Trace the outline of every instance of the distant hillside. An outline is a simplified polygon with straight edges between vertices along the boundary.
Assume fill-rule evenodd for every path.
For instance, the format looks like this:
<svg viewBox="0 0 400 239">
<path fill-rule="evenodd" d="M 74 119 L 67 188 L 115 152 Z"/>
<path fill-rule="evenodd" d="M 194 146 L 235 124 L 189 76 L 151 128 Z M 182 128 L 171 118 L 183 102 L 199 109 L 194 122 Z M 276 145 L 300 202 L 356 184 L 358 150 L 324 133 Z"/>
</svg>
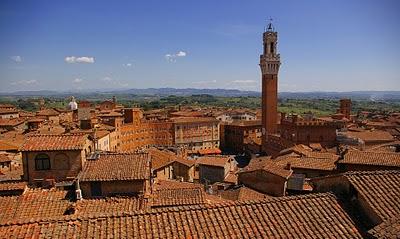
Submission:
<svg viewBox="0 0 400 239">
<path fill-rule="evenodd" d="M 247 97 L 245 96 L 257 97 L 261 96 L 261 92 L 251 91 L 244 91 L 233 89 L 202 89 L 186 88 L 182 89 L 172 88 L 148 88 L 146 89 L 107 90 L 96 90 L 74 91 L 63 91 L 65 92 L 44 90 L 42 91 L 21 91 L 9 93 L 0 93 L 0 96 L 7 97 L 7 96 L 16 97 L 68 97 L 72 95 L 82 98 L 85 97 L 96 97 L 103 96 L 108 97 L 112 95 L 122 95 L 127 96 L 131 95 L 140 96 L 156 96 L 163 97 L 171 95 L 180 96 L 186 96 L 207 94 L 209 95 L 223 97 Z M 400 100 L 400 91 L 353 91 L 349 92 L 279 92 L 279 98 L 284 99 L 331 99 L 350 98 L 354 100 L 368 100 L 375 101 L 396 100 Z"/>
</svg>

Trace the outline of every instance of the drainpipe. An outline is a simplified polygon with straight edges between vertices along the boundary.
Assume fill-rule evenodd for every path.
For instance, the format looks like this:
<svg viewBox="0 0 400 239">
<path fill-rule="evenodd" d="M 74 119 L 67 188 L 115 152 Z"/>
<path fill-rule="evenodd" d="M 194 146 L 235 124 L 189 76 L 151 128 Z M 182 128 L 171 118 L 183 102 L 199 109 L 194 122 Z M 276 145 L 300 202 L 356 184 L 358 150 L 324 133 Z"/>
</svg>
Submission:
<svg viewBox="0 0 400 239">
<path fill-rule="evenodd" d="M 79 177 L 80 179 L 80 174 L 79 174 L 76 181 L 76 188 L 75 193 L 77 201 L 78 200 L 82 200 L 82 192 L 80 188 Z"/>
</svg>

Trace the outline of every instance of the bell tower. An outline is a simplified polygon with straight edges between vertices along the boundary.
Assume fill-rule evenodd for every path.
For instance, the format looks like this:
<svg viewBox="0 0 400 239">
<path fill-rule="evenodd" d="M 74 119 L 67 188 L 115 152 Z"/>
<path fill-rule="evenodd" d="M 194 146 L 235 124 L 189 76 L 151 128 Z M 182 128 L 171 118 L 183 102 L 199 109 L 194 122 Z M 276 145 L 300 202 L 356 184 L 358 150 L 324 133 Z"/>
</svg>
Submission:
<svg viewBox="0 0 400 239">
<path fill-rule="evenodd" d="M 277 89 L 278 75 L 280 64 L 280 56 L 277 51 L 277 45 L 278 35 L 273 26 L 271 22 L 270 22 L 265 30 L 263 34 L 263 53 L 260 57 L 260 65 L 262 76 L 262 144 L 264 150 L 266 145 L 268 134 L 277 134 Z"/>
</svg>

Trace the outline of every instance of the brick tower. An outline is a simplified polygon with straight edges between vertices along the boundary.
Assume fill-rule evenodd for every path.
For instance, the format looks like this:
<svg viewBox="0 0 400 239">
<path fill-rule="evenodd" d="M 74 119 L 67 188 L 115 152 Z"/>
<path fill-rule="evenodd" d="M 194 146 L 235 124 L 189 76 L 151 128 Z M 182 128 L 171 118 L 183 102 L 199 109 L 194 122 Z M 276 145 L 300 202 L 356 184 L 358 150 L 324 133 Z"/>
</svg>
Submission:
<svg viewBox="0 0 400 239">
<path fill-rule="evenodd" d="M 262 142 L 264 151 L 265 149 L 266 142 L 267 140 L 268 134 L 277 134 L 277 87 L 278 75 L 280 64 L 280 56 L 277 52 L 277 42 L 278 36 L 277 32 L 273 29 L 272 23 L 269 23 L 267 28 L 263 34 L 263 53 L 260 57 L 260 66 L 262 74 L 262 131 L 263 135 Z"/>
<path fill-rule="evenodd" d="M 340 99 L 340 113 L 344 115 L 344 117 L 350 120 L 351 108 L 352 104 L 351 99 Z"/>
</svg>

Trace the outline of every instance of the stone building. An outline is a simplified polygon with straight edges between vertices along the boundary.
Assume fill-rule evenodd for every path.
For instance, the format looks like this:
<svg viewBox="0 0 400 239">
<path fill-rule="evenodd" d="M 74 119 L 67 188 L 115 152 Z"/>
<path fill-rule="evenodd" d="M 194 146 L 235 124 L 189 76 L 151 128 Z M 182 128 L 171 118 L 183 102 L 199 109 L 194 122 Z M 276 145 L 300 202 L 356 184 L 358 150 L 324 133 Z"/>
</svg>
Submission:
<svg viewBox="0 0 400 239">
<path fill-rule="evenodd" d="M 198 117 L 180 117 L 178 118 L 172 118 L 171 121 L 173 122 L 174 132 L 174 145 L 180 147 L 186 147 L 190 150 L 196 151 L 202 149 L 210 149 L 219 148 L 220 144 L 219 121 L 214 118 Z"/>
<path fill-rule="evenodd" d="M 205 184 L 212 184 L 216 182 L 223 182 L 230 172 L 235 170 L 236 165 L 234 159 L 229 156 L 212 156 L 214 157 L 207 156 L 197 158 L 196 163 L 196 167 L 198 171 L 199 182 Z"/>
<path fill-rule="evenodd" d="M 262 126 L 261 121 L 257 120 L 252 121 L 238 121 L 230 123 L 222 123 L 220 126 L 220 130 L 221 138 L 220 136 L 221 144 L 221 148 L 225 151 L 236 153 L 243 153 L 248 149 L 248 145 L 252 143 L 261 143 L 262 133 Z"/>
<path fill-rule="evenodd" d="M 143 195 L 149 191 L 150 183 L 150 159 L 148 153 L 108 153 L 106 154 L 95 154 L 88 158 L 84 167 L 79 176 L 79 187 L 82 191 L 82 195 L 86 198 L 95 197 L 103 197 L 121 195 Z"/>
<path fill-rule="evenodd" d="M 281 116 L 280 133 L 281 137 L 296 144 L 304 144 L 308 145 L 312 143 L 319 143 L 325 146 L 333 146 L 336 141 L 336 130 L 337 128 L 334 122 L 325 121 L 310 117 L 301 118 L 296 115 L 286 116 L 286 114 L 282 113 Z"/>
<path fill-rule="evenodd" d="M 99 104 L 99 108 L 101 111 L 108 110 L 112 110 L 116 108 L 117 104 L 116 103 L 116 99 L 114 95 L 112 100 L 106 100 L 102 102 Z"/>
<path fill-rule="evenodd" d="M 21 149 L 23 163 L 24 179 L 31 184 L 41 185 L 48 182 L 45 180 L 64 181 L 73 181 L 82 169 L 87 157 L 93 149 L 93 144 L 86 134 L 65 134 L 63 135 L 34 135 L 27 137 Z"/>
<path fill-rule="evenodd" d="M 222 122 L 244 121 L 250 121 L 255 120 L 257 119 L 256 114 L 255 112 L 252 112 L 248 110 L 232 110 L 230 111 L 225 111 L 215 115 L 215 118 Z"/>
<path fill-rule="evenodd" d="M 165 150 L 161 150 L 154 148 L 150 148 L 148 151 L 151 156 L 151 164 L 152 174 L 156 179 L 161 180 L 167 180 L 167 179 L 184 181 L 189 182 L 193 182 L 194 176 L 194 160 L 189 160 L 178 156 L 172 152 Z"/>
<path fill-rule="evenodd" d="M 293 172 L 291 168 L 286 166 L 282 166 L 274 163 L 271 161 L 270 157 L 262 157 L 260 158 L 252 159 L 249 165 L 245 167 L 241 172 L 240 170 L 238 179 L 239 183 L 245 185 L 245 186 L 260 192 L 273 196 L 285 196 L 287 188 L 287 183 L 289 179 Z"/>
<path fill-rule="evenodd" d="M 57 111 L 53 109 L 42 109 L 37 112 L 36 113 L 37 118 L 39 118 L 43 119 L 52 124 L 55 125 L 59 124 L 60 120 L 60 116 L 59 118 L 60 113 Z"/>
<path fill-rule="evenodd" d="M 166 120 L 160 121 L 154 121 L 148 120 L 143 117 L 143 113 L 141 109 L 135 108 L 133 109 L 124 109 L 124 121 L 120 128 L 120 147 L 119 147 L 121 151 L 130 151 L 139 149 L 144 147 L 155 146 L 171 146 L 174 144 L 173 137 L 173 127 L 172 122 Z"/>
</svg>

